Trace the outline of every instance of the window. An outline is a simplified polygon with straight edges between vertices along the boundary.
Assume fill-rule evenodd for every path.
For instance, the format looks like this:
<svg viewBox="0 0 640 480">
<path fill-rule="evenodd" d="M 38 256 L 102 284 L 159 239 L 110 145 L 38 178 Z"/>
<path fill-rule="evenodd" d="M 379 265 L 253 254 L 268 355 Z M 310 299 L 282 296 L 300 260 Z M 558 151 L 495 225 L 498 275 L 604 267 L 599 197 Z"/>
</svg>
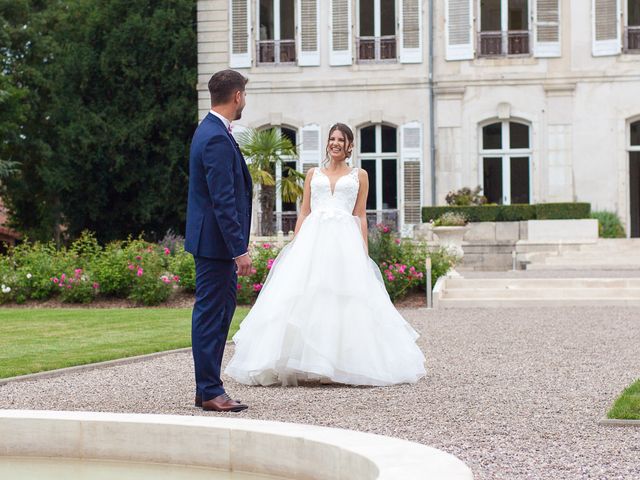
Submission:
<svg viewBox="0 0 640 480">
<path fill-rule="evenodd" d="M 360 129 L 359 155 L 361 168 L 367 171 L 369 179 L 369 190 L 366 204 L 367 214 L 370 223 L 384 223 L 395 229 L 398 229 L 399 176 L 397 129 L 391 126 L 378 124 Z"/>
<path fill-rule="evenodd" d="M 480 0 L 479 56 L 526 55 L 530 54 L 529 36 L 529 0 Z"/>
<path fill-rule="evenodd" d="M 531 182 L 530 169 L 531 160 L 530 129 L 528 125 L 522 123 L 505 121 L 490 124 L 482 127 L 481 166 L 483 192 L 489 203 L 502 204 L 523 204 L 530 203 L 530 186 Z"/>
<path fill-rule="evenodd" d="M 629 162 L 629 174 L 630 226 L 630 237 L 640 237 L 640 120 L 635 122 L 631 123 L 630 127 Z"/>
<path fill-rule="evenodd" d="M 385 62 L 396 62 L 397 56 L 396 19 L 395 0 L 359 0 L 359 36 L 357 40 L 358 63 Z"/>
<path fill-rule="evenodd" d="M 259 33 L 259 39 L 257 43 L 257 54 L 258 64 L 291 64 L 296 62 L 295 19 L 295 0 L 259 0 L 259 13 L 258 17 Z"/>
<path fill-rule="evenodd" d="M 640 0 L 627 0 L 627 24 L 625 28 L 625 51 L 631 51 L 640 52 Z"/>
</svg>

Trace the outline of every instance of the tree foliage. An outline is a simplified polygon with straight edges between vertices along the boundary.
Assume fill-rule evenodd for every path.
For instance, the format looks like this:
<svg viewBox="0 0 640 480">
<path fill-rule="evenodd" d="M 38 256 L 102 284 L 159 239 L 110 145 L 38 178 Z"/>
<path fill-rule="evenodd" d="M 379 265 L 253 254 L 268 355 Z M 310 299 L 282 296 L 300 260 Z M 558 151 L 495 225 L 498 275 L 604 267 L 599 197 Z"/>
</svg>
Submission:
<svg viewBox="0 0 640 480">
<path fill-rule="evenodd" d="M 169 229 L 183 231 L 186 204 L 189 142 L 197 121 L 196 0 L 0 0 L 0 16 L 7 27 L 7 64 L 3 68 L 11 74 L 12 83 L 24 92 L 27 108 L 20 125 L 21 136 L 11 145 L 11 160 L 20 162 L 19 174 L 5 182 L 4 195 L 16 227 L 35 238 L 48 239 L 55 235 L 57 225 L 64 225 L 68 236 L 75 239 L 83 229 L 93 230 L 102 242 L 144 232 L 151 238 L 159 238 Z"/>
</svg>

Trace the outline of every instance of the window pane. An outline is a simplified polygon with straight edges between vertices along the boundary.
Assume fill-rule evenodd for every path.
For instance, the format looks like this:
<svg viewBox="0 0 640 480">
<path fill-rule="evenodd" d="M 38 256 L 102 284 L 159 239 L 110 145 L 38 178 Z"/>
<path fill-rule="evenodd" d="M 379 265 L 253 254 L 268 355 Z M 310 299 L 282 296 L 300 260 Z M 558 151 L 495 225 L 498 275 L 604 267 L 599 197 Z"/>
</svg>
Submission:
<svg viewBox="0 0 640 480">
<path fill-rule="evenodd" d="M 381 16 L 380 20 L 381 26 L 381 35 L 386 36 L 395 35 L 396 33 L 395 28 L 396 24 L 395 15 L 395 0 L 380 0 L 381 8 Z"/>
<path fill-rule="evenodd" d="M 361 160 L 361 167 L 367 172 L 369 181 L 369 188 L 368 195 L 366 203 L 366 210 L 376 210 L 376 199 L 377 195 L 376 188 L 376 160 Z"/>
<path fill-rule="evenodd" d="M 630 160 L 629 164 L 630 168 L 629 174 L 630 186 L 630 233 L 631 237 L 640 237 L 640 152 L 630 152 Z"/>
<path fill-rule="evenodd" d="M 286 128 L 282 128 L 281 131 L 283 137 L 289 139 L 294 147 L 296 147 L 297 143 L 296 138 L 296 131 L 292 129 Z"/>
<path fill-rule="evenodd" d="M 284 162 L 282 172 L 282 177 L 285 178 L 289 176 L 289 170 L 285 167 L 289 167 L 296 170 L 296 164 L 295 160 L 290 162 Z M 296 211 L 296 202 L 285 202 L 283 198 L 282 205 L 282 211 L 287 212 Z M 283 229 L 283 231 L 288 232 L 288 230 Z"/>
<path fill-rule="evenodd" d="M 632 124 L 631 123 L 630 134 L 630 142 L 631 146 L 640 146 L 640 121 L 639 121 Z"/>
<path fill-rule="evenodd" d="M 510 160 L 511 180 L 510 178 L 511 198 L 511 204 L 527 204 L 530 202 L 529 181 L 529 157 L 512 157 Z"/>
<path fill-rule="evenodd" d="M 361 139 L 360 152 L 365 153 L 375 153 L 376 149 L 376 130 L 375 126 L 372 126 L 361 129 Z"/>
<path fill-rule="evenodd" d="M 274 10 L 273 3 L 274 0 L 260 0 L 260 40 L 269 40 L 274 39 L 274 27 L 273 14 Z"/>
<path fill-rule="evenodd" d="M 381 130 L 381 134 L 382 152 L 397 152 L 397 140 L 396 129 L 392 127 L 388 126 L 382 125 Z"/>
<path fill-rule="evenodd" d="M 640 0 L 628 0 L 628 19 L 629 17 L 628 24 L 630 26 L 640 26 Z"/>
<path fill-rule="evenodd" d="M 280 38 L 283 40 L 291 40 L 295 39 L 295 23 L 294 0 L 280 0 Z"/>
<path fill-rule="evenodd" d="M 496 149 L 502 149 L 502 123 L 496 123 L 483 127 L 483 150 Z"/>
<path fill-rule="evenodd" d="M 527 0 L 509 0 L 508 28 L 510 31 L 519 30 L 528 30 L 528 22 L 527 20 L 528 12 Z"/>
<path fill-rule="evenodd" d="M 510 134 L 510 148 L 514 149 L 521 148 L 529 148 L 529 127 L 523 124 L 512 122 L 509 124 Z"/>
<path fill-rule="evenodd" d="M 483 193 L 486 197 L 489 203 L 502 204 L 502 159 L 499 157 L 483 157 L 483 184 L 484 186 Z"/>
<path fill-rule="evenodd" d="M 360 36 L 367 36 L 374 37 L 374 0 L 360 0 L 360 32 Z"/>
<path fill-rule="evenodd" d="M 383 201 L 382 209 L 397 209 L 397 195 L 398 191 L 397 184 L 397 163 L 396 159 L 384 159 L 382 162 L 382 203 Z"/>
<path fill-rule="evenodd" d="M 501 31 L 501 0 L 481 0 L 481 31 Z"/>
</svg>

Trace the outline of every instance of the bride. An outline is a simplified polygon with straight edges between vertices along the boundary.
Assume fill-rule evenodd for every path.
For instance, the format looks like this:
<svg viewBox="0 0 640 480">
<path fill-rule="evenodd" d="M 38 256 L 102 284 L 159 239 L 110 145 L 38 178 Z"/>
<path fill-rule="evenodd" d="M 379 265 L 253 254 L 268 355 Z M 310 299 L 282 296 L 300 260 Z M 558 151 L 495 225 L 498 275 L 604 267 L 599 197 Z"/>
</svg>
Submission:
<svg viewBox="0 0 640 480">
<path fill-rule="evenodd" d="M 296 225 L 294 239 L 281 252 L 273 265 L 256 303 L 233 338 L 236 352 L 224 372 L 241 383 L 253 385 L 297 385 L 297 380 L 317 380 L 347 384 L 384 386 L 401 383 L 415 383 L 425 375 L 424 356 L 414 341 L 419 337 L 393 306 L 376 265 L 368 256 L 366 206 L 368 179 L 366 171 L 348 166 L 346 162 L 353 149 L 353 133 L 345 124 L 337 123 L 330 129 L 326 152 L 325 168 L 312 168 L 306 176 L 301 211 Z"/>
</svg>

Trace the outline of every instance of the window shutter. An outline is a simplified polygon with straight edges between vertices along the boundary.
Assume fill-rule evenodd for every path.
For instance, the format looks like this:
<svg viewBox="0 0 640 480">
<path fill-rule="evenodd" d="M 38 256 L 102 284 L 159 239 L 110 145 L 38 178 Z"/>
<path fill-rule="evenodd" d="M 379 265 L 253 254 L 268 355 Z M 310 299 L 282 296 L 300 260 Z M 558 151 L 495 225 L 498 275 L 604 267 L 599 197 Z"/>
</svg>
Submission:
<svg viewBox="0 0 640 480">
<path fill-rule="evenodd" d="M 537 0 L 535 7 L 534 55 L 536 57 L 558 57 L 561 55 L 560 32 L 560 0 Z"/>
<path fill-rule="evenodd" d="M 229 0 L 230 22 L 230 59 L 229 64 L 231 68 L 246 68 L 251 67 L 250 24 L 251 26 L 250 13 L 250 5 L 249 0 Z"/>
<path fill-rule="evenodd" d="M 330 65 L 334 66 L 347 65 L 352 65 L 352 55 L 351 0 L 330 0 L 330 33 L 329 37 L 330 45 Z"/>
<path fill-rule="evenodd" d="M 400 0 L 400 63 L 422 63 L 422 21 L 421 2 L 418 0 Z"/>
<path fill-rule="evenodd" d="M 601 56 L 618 55 L 621 51 L 620 12 L 620 0 L 592 0 L 592 52 L 593 56 Z"/>
<path fill-rule="evenodd" d="M 473 59 L 474 55 L 473 40 L 473 0 L 446 0 L 445 5 L 445 26 L 446 48 L 446 60 L 462 60 Z"/>
<path fill-rule="evenodd" d="M 316 124 L 310 124 L 304 126 L 301 130 L 301 140 L 298 151 L 299 151 L 299 156 L 302 166 L 302 170 L 305 174 L 311 167 L 315 167 L 320 165 L 322 161 L 321 130 L 320 126 Z"/>
<path fill-rule="evenodd" d="M 320 65 L 319 35 L 319 20 L 318 15 L 319 7 L 318 0 L 298 0 L 298 4 L 297 13 L 298 17 L 297 21 L 298 39 L 298 64 L 301 66 L 316 66 Z"/>
<path fill-rule="evenodd" d="M 403 125 L 401 128 L 401 151 L 402 173 L 402 224 L 407 225 L 413 225 L 421 223 L 422 187 L 422 125 L 418 122 L 412 122 Z"/>
</svg>

